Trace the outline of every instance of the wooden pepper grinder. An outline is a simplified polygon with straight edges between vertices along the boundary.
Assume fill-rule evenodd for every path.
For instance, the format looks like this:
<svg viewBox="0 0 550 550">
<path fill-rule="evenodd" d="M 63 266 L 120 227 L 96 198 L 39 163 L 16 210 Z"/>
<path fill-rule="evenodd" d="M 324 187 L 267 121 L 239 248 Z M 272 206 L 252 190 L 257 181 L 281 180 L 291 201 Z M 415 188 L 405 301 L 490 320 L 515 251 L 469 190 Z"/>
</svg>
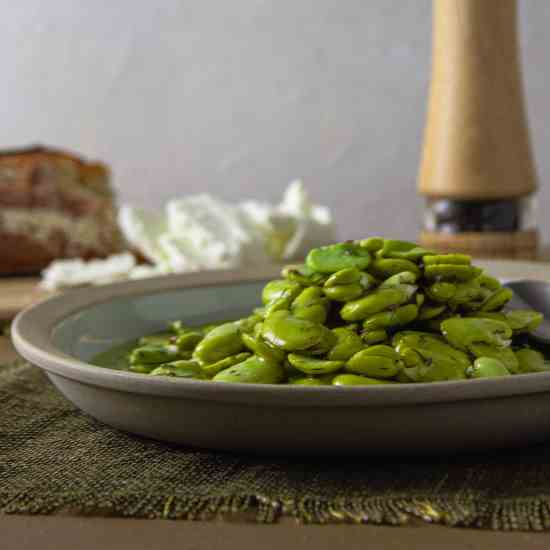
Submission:
<svg viewBox="0 0 550 550">
<path fill-rule="evenodd" d="M 536 189 L 536 176 L 531 150 L 524 106 L 517 36 L 517 0 L 434 0 L 433 11 L 432 77 L 427 121 L 419 179 L 419 192 L 427 198 L 421 240 L 423 246 L 450 251 L 464 251 L 477 256 L 534 257 L 537 251 L 538 238 L 533 211 L 533 195 Z"/>
</svg>

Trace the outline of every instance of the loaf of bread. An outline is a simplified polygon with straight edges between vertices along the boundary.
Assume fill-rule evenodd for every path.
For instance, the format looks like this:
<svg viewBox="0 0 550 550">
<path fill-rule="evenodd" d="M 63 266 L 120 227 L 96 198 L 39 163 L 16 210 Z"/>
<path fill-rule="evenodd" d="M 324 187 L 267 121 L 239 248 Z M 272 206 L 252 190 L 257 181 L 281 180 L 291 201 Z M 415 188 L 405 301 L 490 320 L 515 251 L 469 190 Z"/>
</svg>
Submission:
<svg viewBox="0 0 550 550">
<path fill-rule="evenodd" d="M 34 147 L 22 150 L 0 151 L 0 274 L 37 273 L 55 259 L 80 257 L 85 259 L 106 257 L 124 249 L 123 239 L 117 223 L 114 197 L 109 181 L 109 170 L 104 164 L 85 161 L 69 153 L 42 147 Z"/>
</svg>

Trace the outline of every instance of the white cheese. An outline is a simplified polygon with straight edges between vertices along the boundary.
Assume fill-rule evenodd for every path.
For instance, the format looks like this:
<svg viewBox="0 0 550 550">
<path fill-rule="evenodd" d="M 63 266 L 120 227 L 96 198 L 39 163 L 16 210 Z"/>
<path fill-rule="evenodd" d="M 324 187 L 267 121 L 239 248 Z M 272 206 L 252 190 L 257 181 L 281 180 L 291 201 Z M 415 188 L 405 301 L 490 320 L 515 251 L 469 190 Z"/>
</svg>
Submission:
<svg viewBox="0 0 550 550">
<path fill-rule="evenodd" d="M 84 261 L 80 259 L 57 260 L 51 263 L 42 273 L 42 277 L 41 286 L 49 290 L 54 290 L 63 287 L 79 286 L 87 284 L 103 284 L 126 279 L 131 271 L 136 265 L 135 257 L 131 254 L 126 252 L 121 254 L 113 255 L 106 259 L 96 259 L 88 261 Z"/>
<path fill-rule="evenodd" d="M 183 199 L 170 201 L 167 205 L 166 211 L 170 233 L 181 238 L 185 237 L 194 248 L 195 255 L 200 258 L 200 266 L 207 268 L 222 268 L 235 267 L 240 264 L 244 249 L 252 243 L 252 238 L 245 228 L 234 207 L 205 194 L 201 194 Z"/>
<path fill-rule="evenodd" d="M 166 259 L 158 245 L 158 237 L 167 231 L 167 225 L 166 218 L 162 212 L 158 213 L 139 208 L 124 205 L 119 209 L 118 218 L 118 222 L 122 232 L 128 243 L 145 257 L 155 264 L 163 263 Z"/>
<path fill-rule="evenodd" d="M 269 215 L 269 220 L 273 228 L 270 238 L 284 242 L 279 259 L 287 261 L 304 257 L 311 248 L 332 242 L 336 239 L 335 230 L 329 209 L 323 206 L 315 205 L 311 203 L 301 180 L 294 180 L 288 187 L 281 202 Z"/>
<path fill-rule="evenodd" d="M 166 232 L 159 237 L 158 244 L 166 258 L 166 266 L 169 271 L 178 273 L 183 272 L 191 272 L 199 270 L 203 267 L 201 259 L 190 239 L 184 236 L 177 236 Z"/>
</svg>

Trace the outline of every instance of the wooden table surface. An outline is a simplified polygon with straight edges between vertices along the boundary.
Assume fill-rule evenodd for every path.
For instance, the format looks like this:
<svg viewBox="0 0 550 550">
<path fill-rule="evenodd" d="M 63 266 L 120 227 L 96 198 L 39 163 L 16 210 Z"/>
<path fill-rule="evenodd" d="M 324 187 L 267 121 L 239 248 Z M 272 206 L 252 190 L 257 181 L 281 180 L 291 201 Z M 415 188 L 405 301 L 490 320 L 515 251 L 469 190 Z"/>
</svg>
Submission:
<svg viewBox="0 0 550 550">
<path fill-rule="evenodd" d="M 344 547 L 348 550 L 371 548 L 382 548 L 386 550 L 424 549 L 451 550 L 465 549 L 496 550 L 530 550 L 550 548 L 550 533 L 511 533 L 429 526 L 418 523 L 404 527 L 340 525 L 312 526 L 296 525 L 292 520 L 285 520 L 276 525 L 260 525 L 248 523 L 214 521 L 204 522 L 53 516 L 34 516 L 0 515 L 0 549 L 5 550 L 95 550 L 99 549 L 114 550 L 160 550 L 178 548 L 185 550 L 248 550 L 282 550 L 305 549 L 323 550 Z M 532 264 L 527 273 L 516 264 L 504 263 L 499 266 L 499 275 L 512 278 L 522 275 L 550 279 L 550 264 Z M 0 365 L 12 360 L 18 356 L 7 337 L 0 337 Z"/>
</svg>

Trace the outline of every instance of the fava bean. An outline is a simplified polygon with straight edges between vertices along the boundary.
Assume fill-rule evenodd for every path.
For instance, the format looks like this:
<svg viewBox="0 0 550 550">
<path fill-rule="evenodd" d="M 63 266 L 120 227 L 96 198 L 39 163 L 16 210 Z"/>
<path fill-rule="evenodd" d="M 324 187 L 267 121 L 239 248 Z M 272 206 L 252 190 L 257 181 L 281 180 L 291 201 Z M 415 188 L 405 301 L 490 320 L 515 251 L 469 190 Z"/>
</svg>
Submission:
<svg viewBox="0 0 550 550">
<path fill-rule="evenodd" d="M 371 259 L 370 253 L 363 247 L 358 244 L 351 242 L 346 242 L 327 246 L 314 249 L 310 251 L 306 259 L 306 265 L 314 271 L 321 273 L 332 274 L 346 268 L 354 267 L 360 270 L 364 270 L 370 263 Z"/>
<path fill-rule="evenodd" d="M 278 311 L 266 318 L 263 324 L 262 335 L 265 340 L 273 346 L 288 351 L 298 351 L 312 348 L 320 344 L 330 330 L 318 323 L 304 319 L 300 319 L 291 315 L 289 311 Z"/>
<path fill-rule="evenodd" d="M 337 386 L 367 386 L 385 384 L 390 384 L 395 382 L 390 380 L 386 380 L 371 378 L 364 376 L 357 375 L 351 374 L 341 374 L 333 377 L 332 385 Z"/>
<path fill-rule="evenodd" d="M 214 376 L 213 380 L 219 382 L 242 383 L 269 384 L 278 384 L 282 382 L 285 376 L 283 367 L 261 358 L 253 356 L 240 363 L 223 370 Z"/>
<path fill-rule="evenodd" d="M 472 368 L 468 372 L 469 377 L 476 378 L 498 377 L 509 376 L 511 373 L 502 362 L 497 359 L 490 357 L 483 357 L 476 359 Z"/>
<path fill-rule="evenodd" d="M 335 372 L 342 369 L 345 363 L 343 361 L 327 360 L 319 359 L 304 355 L 294 354 L 292 353 L 288 355 L 288 362 L 295 368 L 306 374 L 311 375 L 327 374 Z"/>
<path fill-rule="evenodd" d="M 163 346 L 148 345 L 136 348 L 130 355 L 130 364 L 157 364 L 169 362 L 176 359 L 180 356 L 180 352 L 177 346 L 173 345 Z"/>
<path fill-rule="evenodd" d="M 194 358 L 205 364 L 214 363 L 228 356 L 236 354 L 243 350 L 244 346 L 239 328 L 236 323 L 226 323 L 215 328 L 207 333 L 205 337 L 196 347 L 194 353 Z"/>
<path fill-rule="evenodd" d="M 543 354 L 535 350 L 527 348 L 524 348 L 515 352 L 516 358 L 518 362 L 518 371 L 521 373 L 528 373 L 549 371 L 550 367 L 545 362 Z"/>
</svg>

